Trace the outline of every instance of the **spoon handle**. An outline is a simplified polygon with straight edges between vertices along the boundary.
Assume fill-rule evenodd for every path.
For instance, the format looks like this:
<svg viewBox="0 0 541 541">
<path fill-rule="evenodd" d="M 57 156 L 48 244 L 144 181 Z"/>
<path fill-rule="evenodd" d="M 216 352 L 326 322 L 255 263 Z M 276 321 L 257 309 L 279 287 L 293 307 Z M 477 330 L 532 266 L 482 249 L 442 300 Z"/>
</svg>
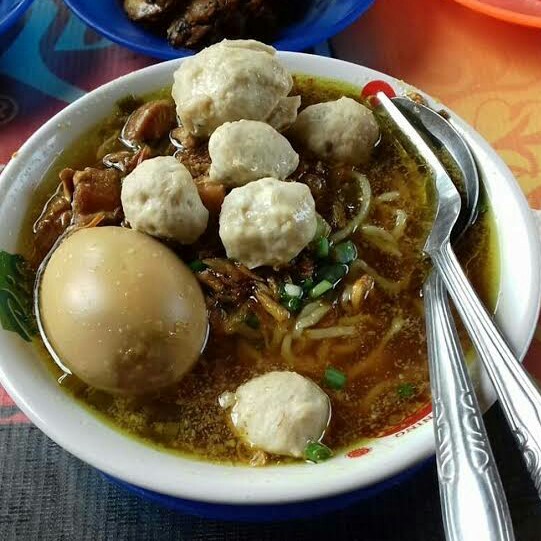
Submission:
<svg viewBox="0 0 541 541">
<path fill-rule="evenodd" d="M 506 499 L 487 435 L 478 403 L 465 363 L 458 335 L 451 315 L 444 285 L 438 273 L 433 271 L 424 286 L 429 362 L 436 446 L 436 453 L 443 520 L 447 541 L 512 541 L 514 537 L 512 524 Z"/>
<path fill-rule="evenodd" d="M 505 415 L 515 437 L 537 491 L 541 497 L 541 394 L 533 381 L 516 358 L 473 289 L 462 269 L 448 241 L 437 251 L 430 253 L 433 262 L 441 275 L 482 362 L 490 377 Z"/>
</svg>

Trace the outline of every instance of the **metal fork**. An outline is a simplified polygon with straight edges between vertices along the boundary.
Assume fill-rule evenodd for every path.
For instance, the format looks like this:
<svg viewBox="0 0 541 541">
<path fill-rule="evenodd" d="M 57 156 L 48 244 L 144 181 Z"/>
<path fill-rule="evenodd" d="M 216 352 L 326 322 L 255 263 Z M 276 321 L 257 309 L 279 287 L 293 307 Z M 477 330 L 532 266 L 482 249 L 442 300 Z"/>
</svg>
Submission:
<svg viewBox="0 0 541 541">
<path fill-rule="evenodd" d="M 433 271 L 429 276 L 424 286 L 432 396 L 437 460 L 443 521 L 447 539 L 455 541 L 512 541 L 514 537 L 509 511 L 501 482 L 492 453 L 477 400 L 463 358 L 463 354 L 456 330 L 453 325 L 444 285 L 438 273 Z M 431 255 L 437 247 L 450 246 L 451 232 L 460 212 L 461 202 L 460 196 L 448 174 L 426 143 L 392 102 L 382 93 L 377 93 L 378 102 L 397 129 L 397 135 L 403 144 L 426 161 L 435 179 L 438 201 L 433 227 L 424 249 Z"/>
</svg>

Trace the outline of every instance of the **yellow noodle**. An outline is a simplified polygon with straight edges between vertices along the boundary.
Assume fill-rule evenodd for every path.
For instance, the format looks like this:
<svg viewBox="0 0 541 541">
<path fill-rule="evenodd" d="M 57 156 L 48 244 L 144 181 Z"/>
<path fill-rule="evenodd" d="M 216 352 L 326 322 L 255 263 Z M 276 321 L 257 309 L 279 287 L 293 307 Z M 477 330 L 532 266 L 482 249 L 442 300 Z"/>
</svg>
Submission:
<svg viewBox="0 0 541 541">
<path fill-rule="evenodd" d="M 343 310 L 347 311 L 350 307 L 351 298 L 352 292 L 352 284 L 346 284 L 340 296 L 340 305 Z"/>
<path fill-rule="evenodd" d="M 317 357 L 320 362 L 323 361 L 328 361 L 328 360 L 330 356 L 329 354 L 331 345 L 331 341 L 323 341 L 317 349 L 316 354 Z"/>
<path fill-rule="evenodd" d="M 392 202 L 400 198 L 400 192 L 398 191 L 390 191 L 382 194 L 376 197 L 375 198 L 375 202 L 381 203 Z"/>
<path fill-rule="evenodd" d="M 366 240 L 383 252 L 399 257 L 402 255 L 400 249 L 399 251 L 397 240 L 391 233 L 380 227 L 372 225 L 363 225 L 361 228 L 361 232 Z"/>
<path fill-rule="evenodd" d="M 304 332 L 305 336 L 313 340 L 320 340 L 330 338 L 334 338 L 346 336 L 351 336 L 357 333 L 357 329 L 352 326 L 335 326 L 331 327 L 314 329 L 306 329 Z"/>
<path fill-rule="evenodd" d="M 295 365 L 296 361 L 296 358 L 293 352 L 292 347 L 292 343 L 293 337 L 291 333 L 287 333 L 282 341 L 281 350 L 281 356 L 288 362 L 292 365 Z"/>
<path fill-rule="evenodd" d="M 280 322 L 286 321 L 290 316 L 290 314 L 287 309 L 279 304 L 270 297 L 264 293 L 258 290 L 255 294 L 257 299 L 261 305 L 265 310 L 270 315 L 275 319 Z"/>
<path fill-rule="evenodd" d="M 285 335 L 287 331 L 287 327 L 280 325 L 275 325 L 273 329 L 272 330 L 272 338 L 270 342 L 270 345 L 273 349 L 278 347 L 282 342 Z"/>
<path fill-rule="evenodd" d="M 396 219 L 395 226 L 391 233 L 394 238 L 397 239 L 401 238 L 403 235 L 406 227 L 407 221 L 407 213 L 401 209 L 396 209 Z"/>
<path fill-rule="evenodd" d="M 346 226 L 346 227 L 334 233 L 330 236 L 330 239 L 334 244 L 346 238 L 356 231 L 359 226 L 363 223 L 368 216 L 370 209 L 372 198 L 371 186 L 366 176 L 356 172 L 352 172 L 352 175 L 357 182 L 359 187 L 360 197 L 361 202 L 359 211 Z"/>
<path fill-rule="evenodd" d="M 341 325 L 356 325 L 373 319 L 373 316 L 370 314 L 362 313 L 358 313 L 350 316 L 344 316 L 339 319 L 338 322 Z"/>
<path fill-rule="evenodd" d="M 369 274 L 382 289 L 387 292 L 393 294 L 399 293 L 409 285 L 410 275 L 398 281 L 392 281 L 380 275 L 375 269 L 370 266 L 362 259 L 358 259 L 352 263 L 350 269 L 356 270 L 360 269 Z"/>
<path fill-rule="evenodd" d="M 382 355 L 387 344 L 393 337 L 401 331 L 405 323 L 404 319 L 400 316 L 394 317 L 389 328 L 380 342 L 368 355 L 365 359 L 359 361 L 348 370 L 348 376 L 350 379 L 354 379 L 376 368 L 379 363 L 380 363 Z"/>
<path fill-rule="evenodd" d="M 359 349 L 361 342 L 357 340 L 353 340 L 348 342 L 341 341 L 333 345 L 332 350 L 333 355 L 348 355 L 356 353 Z"/>
<path fill-rule="evenodd" d="M 322 301 L 316 301 L 305 306 L 300 313 L 295 324 L 295 333 L 298 337 L 303 330 L 316 324 L 326 315 L 331 308 L 330 305 Z"/>
<path fill-rule="evenodd" d="M 352 288 L 351 303 L 354 309 L 357 311 L 360 309 L 361 302 L 365 300 L 372 289 L 374 285 L 374 279 L 368 275 L 365 275 L 360 278 L 354 283 Z"/>
</svg>

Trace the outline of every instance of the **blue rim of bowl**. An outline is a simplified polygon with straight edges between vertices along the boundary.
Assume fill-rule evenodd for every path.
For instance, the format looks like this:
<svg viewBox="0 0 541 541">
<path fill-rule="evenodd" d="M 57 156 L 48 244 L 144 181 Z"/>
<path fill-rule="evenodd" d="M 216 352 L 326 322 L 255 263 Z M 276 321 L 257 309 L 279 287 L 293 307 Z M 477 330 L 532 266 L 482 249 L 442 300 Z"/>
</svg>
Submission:
<svg viewBox="0 0 541 541">
<path fill-rule="evenodd" d="M 155 47 L 142 45 L 118 35 L 106 27 L 95 24 L 92 18 L 88 17 L 84 9 L 80 9 L 78 1 L 74 4 L 72 0 L 64 0 L 66 5 L 85 23 L 99 33 L 114 42 L 139 53 L 158 59 L 173 59 L 193 55 L 196 51 L 184 48 L 173 48 L 163 38 L 163 47 Z M 354 22 L 372 6 L 375 0 L 359 0 L 357 4 L 337 23 L 323 28 L 319 32 L 312 34 L 305 34 L 295 38 L 289 38 L 277 41 L 272 44 L 277 50 L 302 51 L 320 43 L 339 33 Z"/>
<path fill-rule="evenodd" d="M 261 522 L 282 521 L 307 518 L 329 513 L 343 509 L 361 501 L 369 499 L 413 479 L 418 474 L 431 467 L 436 468 L 435 455 L 431 455 L 403 471 L 378 483 L 356 490 L 328 497 L 285 504 L 263 505 L 231 505 L 183 499 L 154 492 L 131 484 L 104 473 L 100 472 L 105 479 L 120 488 L 137 496 L 142 499 L 172 510 L 208 519 L 243 522 Z"/>
<path fill-rule="evenodd" d="M 7 16 L 0 20 L 0 34 L 4 33 L 16 23 L 24 14 L 33 2 L 35 0 L 22 0 L 13 10 L 9 12 Z"/>
</svg>

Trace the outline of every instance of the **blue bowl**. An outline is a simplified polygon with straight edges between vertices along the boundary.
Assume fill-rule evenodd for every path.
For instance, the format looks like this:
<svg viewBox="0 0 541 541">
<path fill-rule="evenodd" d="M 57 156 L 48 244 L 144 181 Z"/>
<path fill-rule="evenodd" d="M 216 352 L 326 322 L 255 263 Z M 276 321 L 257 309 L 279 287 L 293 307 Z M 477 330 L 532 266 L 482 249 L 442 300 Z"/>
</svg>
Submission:
<svg viewBox="0 0 541 541">
<path fill-rule="evenodd" d="M 188 49 L 171 47 L 165 38 L 146 30 L 144 27 L 129 20 L 122 8 L 122 0 L 65 0 L 66 4 L 86 23 L 98 32 L 111 40 L 135 51 L 155 58 L 168 59 L 192 55 L 193 51 Z M 311 0 L 303 18 L 295 23 L 282 29 L 274 46 L 280 50 L 301 51 L 311 47 L 338 33 L 352 23 L 372 5 L 375 0 Z"/>
<path fill-rule="evenodd" d="M 25 12 L 33 1 L 34 0 L 0 0 L 0 34 L 8 30 Z"/>
<path fill-rule="evenodd" d="M 368 499 L 382 492 L 393 488 L 409 480 L 418 473 L 430 466 L 435 468 L 435 456 L 423 460 L 412 467 L 394 476 L 374 485 L 355 491 L 319 499 L 279 505 L 227 505 L 181 499 L 161 494 L 135 486 L 102 473 L 105 478 L 114 484 L 144 499 L 173 510 L 209 519 L 242 522 L 260 522 L 281 521 L 306 518 L 339 510 L 358 502 Z"/>
</svg>

